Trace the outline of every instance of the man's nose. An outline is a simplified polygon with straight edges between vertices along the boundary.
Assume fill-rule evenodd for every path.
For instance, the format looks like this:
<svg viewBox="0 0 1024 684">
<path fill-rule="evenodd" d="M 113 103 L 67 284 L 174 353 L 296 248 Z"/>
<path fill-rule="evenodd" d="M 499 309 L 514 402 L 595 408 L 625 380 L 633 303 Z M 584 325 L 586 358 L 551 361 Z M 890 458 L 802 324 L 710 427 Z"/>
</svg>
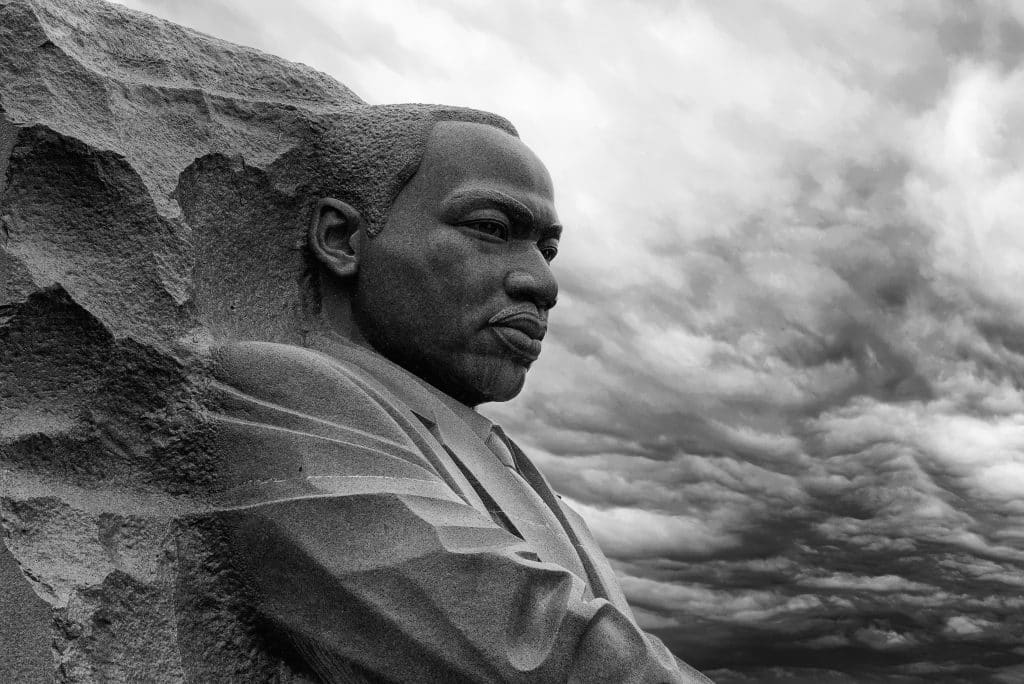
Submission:
<svg viewBox="0 0 1024 684">
<path fill-rule="evenodd" d="M 547 261 L 538 252 L 534 253 L 516 260 L 506 275 L 504 283 L 507 294 L 514 300 L 523 300 L 532 302 L 542 309 L 550 309 L 555 305 L 558 292 L 558 285 Z"/>
</svg>

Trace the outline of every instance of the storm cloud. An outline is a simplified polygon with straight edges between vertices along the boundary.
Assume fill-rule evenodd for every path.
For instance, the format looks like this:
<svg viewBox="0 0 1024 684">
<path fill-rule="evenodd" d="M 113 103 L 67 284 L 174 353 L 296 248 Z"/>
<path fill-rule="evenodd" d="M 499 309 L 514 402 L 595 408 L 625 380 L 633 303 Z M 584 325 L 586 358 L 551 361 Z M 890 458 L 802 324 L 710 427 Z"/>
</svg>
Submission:
<svg viewBox="0 0 1024 684">
<path fill-rule="evenodd" d="M 555 267 L 562 289 L 544 354 L 518 400 L 484 408 L 535 457 L 556 488 L 588 519 L 615 565 L 641 621 L 718 682 L 1020 681 L 1024 676 L 1024 56 L 1024 5 L 1007 1 L 831 3 L 792 0 L 655 2 L 544 0 L 484 5 L 467 0 L 351 2 L 256 2 L 130 0 L 127 5 L 314 66 L 335 76 L 370 102 L 428 101 L 477 107 L 507 115 L 552 171 L 566 234 Z"/>
</svg>

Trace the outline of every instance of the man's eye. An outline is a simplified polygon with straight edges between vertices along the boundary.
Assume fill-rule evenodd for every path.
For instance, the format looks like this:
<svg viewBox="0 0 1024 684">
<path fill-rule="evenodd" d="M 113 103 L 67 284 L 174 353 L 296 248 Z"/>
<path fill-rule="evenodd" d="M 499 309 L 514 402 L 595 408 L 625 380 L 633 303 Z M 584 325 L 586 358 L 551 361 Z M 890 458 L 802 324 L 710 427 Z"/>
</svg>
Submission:
<svg viewBox="0 0 1024 684">
<path fill-rule="evenodd" d="M 558 250 L 557 245 L 548 244 L 541 244 L 539 247 L 540 252 L 546 261 L 550 262 L 557 256 Z"/>
<path fill-rule="evenodd" d="M 490 220 L 475 220 L 463 223 L 462 225 L 480 233 L 503 240 L 508 240 L 509 229 L 506 225 L 498 221 Z"/>
</svg>

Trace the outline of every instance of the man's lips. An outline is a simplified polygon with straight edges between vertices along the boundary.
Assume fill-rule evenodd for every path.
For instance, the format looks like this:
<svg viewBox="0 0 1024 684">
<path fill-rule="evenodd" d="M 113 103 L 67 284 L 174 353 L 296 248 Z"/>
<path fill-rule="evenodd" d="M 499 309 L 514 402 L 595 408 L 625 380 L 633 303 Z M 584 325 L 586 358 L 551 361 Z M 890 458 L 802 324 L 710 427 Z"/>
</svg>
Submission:
<svg viewBox="0 0 1024 684">
<path fill-rule="evenodd" d="M 541 342 L 546 332 L 546 323 L 538 314 L 534 307 L 526 305 L 516 305 L 508 307 L 489 319 L 488 324 L 498 339 L 511 351 L 517 356 L 531 362 L 538 358 L 541 350 Z"/>
</svg>

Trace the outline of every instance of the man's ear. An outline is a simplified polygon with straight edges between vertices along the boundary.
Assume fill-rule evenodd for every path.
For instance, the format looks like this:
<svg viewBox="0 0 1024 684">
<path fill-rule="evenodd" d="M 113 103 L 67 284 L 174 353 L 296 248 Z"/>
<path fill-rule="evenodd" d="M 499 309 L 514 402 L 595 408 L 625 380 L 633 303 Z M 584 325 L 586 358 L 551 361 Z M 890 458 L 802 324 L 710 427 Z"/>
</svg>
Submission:
<svg viewBox="0 0 1024 684">
<path fill-rule="evenodd" d="M 318 201 L 311 222 L 308 235 L 308 243 L 312 252 L 321 263 L 338 277 L 346 278 L 355 275 L 358 266 L 359 248 L 362 238 L 363 220 L 359 212 L 349 204 L 333 198 L 324 198 Z"/>
</svg>

